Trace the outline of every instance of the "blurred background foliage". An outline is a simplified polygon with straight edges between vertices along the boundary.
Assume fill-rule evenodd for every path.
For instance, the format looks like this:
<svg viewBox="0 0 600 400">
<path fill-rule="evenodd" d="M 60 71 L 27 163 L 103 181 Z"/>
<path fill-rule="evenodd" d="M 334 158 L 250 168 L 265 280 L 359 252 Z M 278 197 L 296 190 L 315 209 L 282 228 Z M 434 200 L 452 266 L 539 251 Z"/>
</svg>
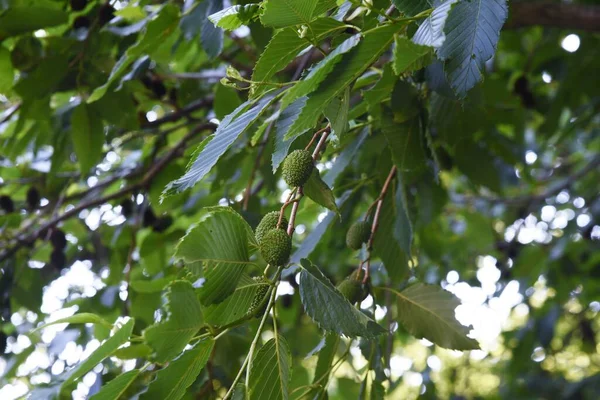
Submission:
<svg viewBox="0 0 600 400">
<path fill-rule="evenodd" d="M 600 10 L 594 1 L 542 2 L 536 14 L 513 1 L 494 57 L 485 64 L 485 79 L 460 100 L 453 96 L 438 61 L 397 79 L 390 68 L 391 50 L 350 91 L 351 131 L 326 148 L 319 167 L 339 202 L 341 221 L 312 201 L 302 202 L 294 244 L 310 249 L 310 259 L 337 283 L 358 263 L 343 241 L 347 229 L 377 197 L 393 160 L 385 136 L 385 97 L 396 114 L 420 113 L 424 128 L 412 153 L 423 168 L 403 176 L 414 239 L 411 256 L 395 272 L 374 261 L 372 281 L 400 286 L 408 275 L 445 288 L 463 300 L 456 313 L 459 322 L 473 325 L 472 336 L 479 341 L 482 350 L 462 352 L 441 349 L 398 329 L 388 338 L 384 359 L 388 398 L 432 398 L 593 399 L 600 393 L 600 133 Z M 206 17 L 228 5 L 224 1 L 116 1 L 0 0 L 0 383 L 0 399 L 18 398 L 30 392 L 45 399 L 41 387 L 91 353 L 110 332 L 104 325 L 55 325 L 33 332 L 39 323 L 82 312 L 95 313 L 111 323 L 125 316 L 135 317 L 134 334 L 139 334 L 160 315 L 162 289 L 176 277 L 184 277 L 187 271 L 172 259 L 175 245 L 207 205 L 232 205 L 254 227 L 265 213 L 276 209 L 288 193 L 269 162 L 275 146 L 268 133 L 256 138 L 254 128 L 234 143 L 207 177 L 191 189 L 160 200 L 165 185 L 182 175 L 197 146 L 217 123 L 246 99 L 248 92 L 219 84 L 227 66 L 234 66 L 246 80 L 274 31 L 253 20 L 230 33 L 214 27 Z M 282 282 L 277 303 L 280 325 L 293 354 L 292 388 L 310 384 L 317 359 L 308 355 L 320 342 L 322 333 L 302 311 L 294 275 Z M 188 391 L 185 398 L 217 398 L 232 381 L 246 353 L 257 320 L 221 338 L 210 364 Z M 87 398 L 108 380 L 144 362 L 144 348 L 133 354 L 121 353 L 104 361 L 74 386 L 73 398 Z M 348 362 L 342 363 L 328 389 L 331 400 L 359 397 L 369 350 L 354 345 Z M 319 59 L 317 51 L 296 60 L 275 77 L 284 83 Z M 348 23 L 364 28 L 376 24 L 377 12 L 361 14 Z M 377 303 L 374 315 L 383 326 L 390 317 L 391 304 Z M 374 1 L 372 7 L 386 11 L 390 1 Z M 311 137 L 301 137 L 292 148 L 304 146 Z M 346 1 L 347 16 L 358 6 Z M 372 308 L 371 296 L 362 307 Z M 324 48 L 342 40 L 334 37 Z"/>
</svg>

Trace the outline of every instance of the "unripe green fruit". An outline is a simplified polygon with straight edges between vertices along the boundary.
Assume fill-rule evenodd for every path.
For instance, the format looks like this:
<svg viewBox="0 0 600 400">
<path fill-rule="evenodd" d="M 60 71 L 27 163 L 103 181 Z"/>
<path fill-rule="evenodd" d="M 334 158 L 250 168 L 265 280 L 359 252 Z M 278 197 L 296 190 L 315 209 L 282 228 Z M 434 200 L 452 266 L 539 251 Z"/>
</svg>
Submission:
<svg viewBox="0 0 600 400">
<path fill-rule="evenodd" d="M 269 231 L 276 228 L 279 217 L 279 211 L 273 211 L 266 214 L 260 222 L 256 228 L 255 233 L 256 240 L 260 244 L 265 234 Z M 281 225 L 281 229 L 286 229 L 288 224 L 288 220 L 283 216 Z"/>
<path fill-rule="evenodd" d="M 272 266 L 281 266 L 287 263 L 289 259 L 292 245 L 291 241 L 291 237 L 287 235 L 286 231 L 279 229 L 272 229 L 265 234 L 262 238 L 262 240 L 259 245 L 260 251 L 266 262 Z"/>
<path fill-rule="evenodd" d="M 309 178 L 314 168 L 314 162 L 311 153 L 305 150 L 295 150 L 289 154 L 283 162 L 282 173 L 283 178 L 290 187 L 296 187 L 304 185 Z"/>
<path fill-rule="evenodd" d="M 267 295 L 269 287 L 267 279 L 261 276 L 257 277 L 254 277 L 253 280 L 260 285 L 258 286 L 251 305 L 248 310 L 248 314 L 259 316 L 262 316 L 266 310 L 267 302 L 265 298 Z M 259 305 L 261 307 L 259 310 Z"/>
<path fill-rule="evenodd" d="M 352 304 L 363 301 L 367 296 L 368 292 L 364 284 L 360 281 L 356 279 L 356 271 L 338 284 L 337 288 Z"/>
<path fill-rule="evenodd" d="M 349 229 L 346 236 L 346 243 L 349 248 L 356 250 L 360 249 L 362 246 L 362 244 L 367 242 L 370 236 L 370 224 L 365 221 L 361 221 L 353 224 Z"/>
</svg>

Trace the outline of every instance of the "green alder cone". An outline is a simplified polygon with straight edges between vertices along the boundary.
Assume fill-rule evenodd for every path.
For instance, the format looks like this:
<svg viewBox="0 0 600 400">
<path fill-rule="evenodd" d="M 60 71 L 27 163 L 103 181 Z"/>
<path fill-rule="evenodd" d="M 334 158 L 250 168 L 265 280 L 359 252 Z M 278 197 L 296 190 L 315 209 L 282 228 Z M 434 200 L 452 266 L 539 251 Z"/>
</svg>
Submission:
<svg viewBox="0 0 600 400">
<path fill-rule="evenodd" d="M 265 285 L 259 285 L 254 297 L 251 305 L 248 310 L 248 314 L 256 316 L 262 316 L 266 310 L 267 305 L 268 301 L 266 299 L 268 292 L 269 286 Z M 268 283 L 269 281 L 265 278 L 261 276 L 252 278 L 257 283 Z"/>
<path fill-rule="evenodd" d="M 314 162 L 311 153 L 305 150 L 295 150 L 288 155 L 283 162 L 282 173 L 283 178 L 290 187 L 298 187 L 304 185 L 311 175 L 314 168 Z"/>
<path fill-rule="evenodd" d="M 371 227 L 369 223 L 365 221 L 361 221 L 353 224 L 349 229 L 346 236 L 346 243 L 348 247 L 352 249 L 357 250 L 361 248 L 363 243 L 365 243 L 368 241 L 370 234 L 370 229 Z"/>
<path fill-rule="evenodd" d="M 279 217 L 279 211 L 273 211 L 266 214 L 260 222 L 256 228 L 255 233 L 256 240 L 260 244 L 265 234 L 269 231 L 276 228 Z M 281 229 L 285 230 L 288 224 L 288 220 L 283 216 L 280 230 Z"/>
<path fill-rule="evenodd" d="M 368 291 L 365 285 L 361 281 L 356 279 L 356 272 L 354 272 L 337 285 L 337 289 L 347 298 L 350 303 L 354 304 L 354 303 L 363 301 L 368 295 Z"/>
<path fill-rule="evenodd" d="M 287 263 L 289 259 L 292 245 L 291 241 L 291 237 L 287 235 L 286 231 L 279 229 L 272 229 L 263 236 L 262 240 L 259 244 L 260 251 L 266 262 L 272 266 L 281 266 Z"/>
</svg>

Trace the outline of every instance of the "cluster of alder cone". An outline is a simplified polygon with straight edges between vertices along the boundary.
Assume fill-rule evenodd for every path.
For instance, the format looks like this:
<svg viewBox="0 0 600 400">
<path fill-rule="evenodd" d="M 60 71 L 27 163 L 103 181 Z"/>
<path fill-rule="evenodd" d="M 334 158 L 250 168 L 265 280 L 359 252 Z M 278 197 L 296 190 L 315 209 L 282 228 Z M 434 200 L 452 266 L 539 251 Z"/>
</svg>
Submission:
<svg viewBox="0 0 600 400">
<path fill-rule="evenodd" d="M 266 214 L 255 229 L 255 235 L 261 255 L 270 266 L 284 266 L 289 260 L 292 247 L 292 241 L 291 236 L 294 230 L 294 220 L 298 202 L 302 196 L 302 187 L 309 179 L 315 167 L 314 158 L 318 153 L 318 148 L 313 155 L 307 149 L 292 151 L 284 161 L 282 167 L 282 176 L 287 185 L 294 189 L 280 211 L 273 211 Z M 366 298 L 369 292 L 369 286 L 368 271 L 361 279 L 362 271 L 362 262 L 359 267 L 337 285 L 337 289 L 352 303 L 360 302 Z M 359 250 L 371 238 L 371 225 L 367 220 L 354 223 L 349 229 L 346 236 L 346 245 L 353 250 Z M 295 204 L 290 221 L 284 216 L 284 210 L 290 204 Z M 252 310 L 263 302 L 264 293 L 256 295 L 253 304 Z M 261 277 L 255 279 L 265 279 Z M 291 199 L 295 195 L 295 199 Z"/>
</svg>

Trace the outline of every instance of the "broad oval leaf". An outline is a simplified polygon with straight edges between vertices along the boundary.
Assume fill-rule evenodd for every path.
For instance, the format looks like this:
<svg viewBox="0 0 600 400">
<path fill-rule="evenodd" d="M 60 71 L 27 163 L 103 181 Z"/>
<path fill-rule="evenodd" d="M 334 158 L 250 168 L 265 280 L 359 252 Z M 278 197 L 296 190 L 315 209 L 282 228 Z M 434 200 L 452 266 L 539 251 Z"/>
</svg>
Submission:
<svg viewBox="0 0 600 400">
<path fill-rule="evenodd" d="M 203 219 L 183 237 L 176 250 L 175 257 L 184 260 L 187 264 L 202 263 L 205 281 L 200 291 L 200 298 L 203 304 L 208 305 L 222 301 L 234 291 L 243 272 L 248 265 L 252 264 L 249 259 L 250 253 L 250 246 L 256 247 L 255 238 L 251 228 L 242 217 L 229 207 L 213 207 L 205 209 Z"/>
<path fill-rule="evenodd" d="M 383 328 L 357 309 L 340 293 L 317 267 L 305 258 L 302 262 L 303 268 L 300 277 L 300 294 L 303 306 L 307 314 L 323 329 L 350 337 L 373 337 L 386 332 Z"/>
<path fill-rule="evenodd" d="M 452 89 L 461 97 L 481 80 L 485 62 L 494 55 L 500 32 L 509 12 L 505 0 L 472 0 L 459 2 L 452 10 L 446 22 L 445 30 L 447 38 L 444 44 L 438 51 L 438 57 L 446 61 L 445 71 Z"/>
<path fill-rule="evenodd" d="M 263 345 L 252 361 L 248 387 L 249 399 L 274 400 L 288 399 L 289 393 L 289 383 L 291 376 L 291 355 L 287 341 L 280 334 Z"/>
<path fill-rule="evenodd" d="M 302 24 L 308 25 L 315 18 L 336 4 L 335 0 L 268 0 L 263 2 L 264 10 L 260 18 L 263 25 L 276 28 L 280 28 Z"/>
<path fill-rule="evenodd" d="M 438 286 L 416 283 L 401 291 L 389 288 L 383 289 L 394 295 L 398 309 L 398 319 L 409 333 L 418 338 L 425 338 L 438 345 L 445 348 L 459 350 L 471 350 L 480 348 L 476 340 L 466 337 L 469 329 L 458 322 L 454 317 L 455 309 L 461 303 L 454 295 Z"/>
<path fill-rule="evenodd" d="M 214 341 L 211 339 L 199 341 L 190 349 L 185 351 L 181 356 L 169 363 L 167 367 L 159 371 L 156 378 L 150 385 L 147 392 L 142 395 L 140 399 L 145 399 L 178 400 L 184 396 L 188 387 L 192 385 L 206 364 L 214 346 Z"/>
<path fill-rule="evenodd" d="M 203 325 L 203 321 L 200 303 L 192 285 L 186 281 L 174 281 L 169 287 L 165 295 L 165 306 L 167 314 L 165 320 L 149 327 L 143 333 L 145 340 L 154 351 L 154 356 L 157 361 L 163 363 L 168 361 L 177 356 L 184 348 Z"/>
<path fill-rule="evenodd" d="M 81 172 L 84 176 L 89 172 L 91 168 L 97 164 L 102 155 L 102 147 L 104 143 L 104 131 L 102 121 L 87 104 L 83 103 L 74 109 L 71 120 L 71 136 L 74 148 L 80 167 Z"/>
<path fill-rule="evenodd" d="M 412 40 L 415 44 L 423 46 L 429 46 L 435 48 L 442 46 L 446 39 L 444 27 L 445 27 L 451 9 L 458 0 L 447 0 L 442 2 L 441 2 L 434 8 L 432 12 L 421 24 L 414 35 Z"/>
</svg>

